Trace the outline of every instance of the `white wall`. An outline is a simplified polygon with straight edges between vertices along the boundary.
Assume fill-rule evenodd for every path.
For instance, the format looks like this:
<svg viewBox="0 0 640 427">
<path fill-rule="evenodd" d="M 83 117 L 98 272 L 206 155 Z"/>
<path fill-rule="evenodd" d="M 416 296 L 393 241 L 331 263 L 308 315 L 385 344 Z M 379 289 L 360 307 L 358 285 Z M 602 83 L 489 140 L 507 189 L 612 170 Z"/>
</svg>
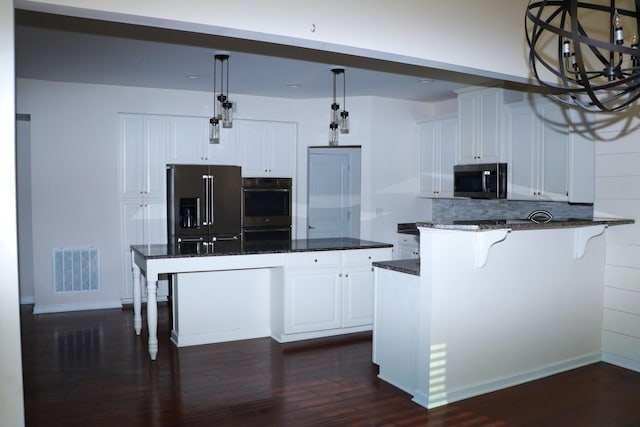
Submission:
<svg viewBox="0 0 640 427">
<path fill-rule="evenodd" d="M 640 141 L 638 137 L 639 120 L 638 113 L 640 109 L 636 108 L 622 115 L 604 116 L 602 120 L 613 118 L 615 121 L 597 133 L 596 148 L 596 199 L 594 208 L 596 215 L 616 216 L 634 219 L 636 224 L 610 228 L 607 232 L 607 252 L 605 274 L 602 346 L 605 360 L 640 371 L 640 167 Z"/>
<path fill-rule="evenodd" d="M 17 228 L 16 209 L 15 119 L 14 56 L 14 35 L 13 6 L 11 1 L 0 2 L 0 78 L 0 196 L 3 202 L 0 212 L 0 270 L 3 276 L 0 285 L 0 426 L 24 426 L 24 415 L 19 313 Z"/>
<path fill-rule="evenodd" d="M 52 310 L 58 307 L 97 308 L 120 305 L 122 278 L 118 181 L 118 112 L 174 115 L 209 116 L 213 107 L 211 93 L 65 83 L 19 79 L 17 94 L 19 112 L 31 115 L 32 162 L 33 258 L 36 305 Z M 340 145 L 362 145 L 362 238 L 395 243 L 396 223 L 404 221 L 415 221 L 424 217 L 426 201 L 415 198 L 415 122 L 432 114 L 430 104 L 367 97 L 349 99 L 349 108 L 352 118 L 350 135 L 341 135 Z M 236 95 L 237 119 L 298 121 L 297 176 L 294 182 L 296 189 L 296 228 L 298 237 L 305 237 L 306 224 L 307 172 L 307 146 L 327 146 L 330 99 L 292 100 Z M 56 247 L 79 247 L 96 246 L 102 253 L 102 290 L 98 292 L 59 294 L 53 293 L 52 250 Z"/>
</svg>

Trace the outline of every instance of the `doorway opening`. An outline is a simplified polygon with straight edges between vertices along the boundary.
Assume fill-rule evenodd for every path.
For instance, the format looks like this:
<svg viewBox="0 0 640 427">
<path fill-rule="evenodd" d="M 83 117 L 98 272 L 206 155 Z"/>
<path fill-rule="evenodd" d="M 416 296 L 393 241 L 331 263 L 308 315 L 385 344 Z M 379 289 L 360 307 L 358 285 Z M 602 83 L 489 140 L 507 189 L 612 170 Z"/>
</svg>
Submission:
<svg viewBox="0 0 640 427">
<path fill-rule="evenodd" d="M 345 237 L 360 238 L 361 184 L 361 146 L 345 146 L 343 147 L 308 147 L 308 187 L 307 238 L 338 238 Z"/>
</svg>

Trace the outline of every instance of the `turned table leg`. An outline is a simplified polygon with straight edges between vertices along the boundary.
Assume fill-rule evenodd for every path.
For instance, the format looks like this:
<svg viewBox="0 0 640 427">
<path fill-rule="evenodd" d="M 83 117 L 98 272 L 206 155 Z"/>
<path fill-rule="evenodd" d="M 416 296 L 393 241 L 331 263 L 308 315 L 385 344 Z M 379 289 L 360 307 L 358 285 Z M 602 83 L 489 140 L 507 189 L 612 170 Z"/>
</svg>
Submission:
<svg viewBox="0 0 640 427">
<path fill-rule="evenodd" d="M 158 352 L 157 323 L 157 280 L 150 280 L 147 277 L 147 319 L 149 336 L 148 341 L 149 352 L 151 360 L 155 360 Z"/>
<path fill-rule="evenodd" d="M 134 321 L 134 328 L 136 335 L 140 335 L 142 328 L 141 303 L 141 270 L 136 264 L 132 262 L 133 282 L 133 299 Z"/>
</svg>

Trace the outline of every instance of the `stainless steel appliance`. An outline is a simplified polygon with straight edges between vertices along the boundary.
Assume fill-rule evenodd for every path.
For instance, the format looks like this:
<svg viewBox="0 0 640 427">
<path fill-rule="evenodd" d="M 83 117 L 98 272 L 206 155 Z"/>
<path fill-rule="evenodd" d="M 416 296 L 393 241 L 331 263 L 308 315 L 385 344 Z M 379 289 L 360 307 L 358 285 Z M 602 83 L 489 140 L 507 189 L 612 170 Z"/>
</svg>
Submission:
<svg viewBox="0 0 640 427">
<path fill-rule="evenodd" d="M 291 211 L 291 200 L 292 178 L 243 178 L 242 183 L 242 228 L 244 240 L 287 240 L 291 238 L 291 226 L 292 222 Z"/>
<path fill-rule="evenodd" d="M 480 164 L 454 165 L 454 196 L 485 199 L 499 199 L 506 198 L 507 194 L 507 163 L 492 163 L 490 164 Z"/>
<path fill-rule="evenodd" d="M 241 195 L 242 187 L 241 168 L 237 166 L 189 165 L 179 165 L 169 164 L 167 168 L 167 208 L 168 242 L 179 245 L 184 249 L 190 246 L 198 248 L 216 241 L 241 241 Z"/>
</svg>

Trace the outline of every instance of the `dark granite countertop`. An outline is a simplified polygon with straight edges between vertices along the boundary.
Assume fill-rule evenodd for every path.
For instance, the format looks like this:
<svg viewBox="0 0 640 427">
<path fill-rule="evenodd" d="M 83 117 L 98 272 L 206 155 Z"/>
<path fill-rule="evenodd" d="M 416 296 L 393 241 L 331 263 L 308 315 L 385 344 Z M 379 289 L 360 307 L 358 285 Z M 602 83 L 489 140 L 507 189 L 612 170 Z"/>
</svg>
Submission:
<svg viewBox="0 0 640 427">
<path fill-rule="evenodd" d="M 603 225 L 612 226 L 629 224 L 633 224 L 634 220 L 630 219 L 612 218 L 593 218 L 589 219 L 569 218 L 562 219 L 558 218 L 545 223 L 537 223 L 524 219 L 461 220 L 449 221 L 427 222 L 417 222 L 415 226 L 428 228 L 467 231 L 477 231 L 508 228 L 514 230 L 533 230 L 544 229 L 565 228 L 582 227 L 596 225 Z"/>
<path fill-rule="evenodd" d="M 359 249 L 390 248 L 392 244 L 349 238 L 325 238 L 321 239 L 302 239 L 278 241 L 220 241 L 207 245 L 200 243 L 181 246 L 161 244 L 147 245 L 131 245 L 132 250 L 138 253 L 146 259 L 165 258 L 242 255 L 303 252 L 314 251 L 325 251 Z"/>
<path fill-rule="evenodd" d="M 420 275 L 420 259 L 402 259 L 404 260 L 381 261 L 371 263 L 373 266 L 385 269 L 418 276 Z"/>
</svg>

